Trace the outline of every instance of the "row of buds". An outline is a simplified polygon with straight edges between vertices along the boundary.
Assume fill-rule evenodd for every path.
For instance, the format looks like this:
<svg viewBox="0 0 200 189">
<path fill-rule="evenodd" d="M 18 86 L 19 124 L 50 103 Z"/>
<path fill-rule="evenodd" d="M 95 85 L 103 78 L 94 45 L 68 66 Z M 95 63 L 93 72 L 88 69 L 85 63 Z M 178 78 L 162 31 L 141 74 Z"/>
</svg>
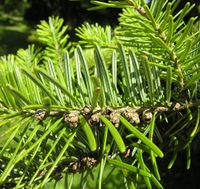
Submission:
<svg viewBox="0 0 200 189">
<path fill-rule="evenodd" d="M 195 103 L 189 103 L 185 105 L 181 105 L 180 103 L 174 102 L 176 103 L 171 103 L 170 106 L 166 106 L 144 107 L 135 107 L 137 108 L 129 107 L 113 108 L 109 107 L 103 108 L 98 108 L 92 109 L 88 106 L 86 106 L 80 110 L 70 110 L 72 111 L 56 110 L 39 109 L 35 111 L 34 112 L 34 118 L 39 121 L 42 121 L 48 117 L 64 117 L 64 121 L 70 125 L 72 127 L 77 127 L 77 126 L 79 122 L 79 115 L 81 114 L 88 120 L 91 125 L 95 125 L 97 124 L 101 126 L 102 126 L 99 116 L 103 115 L 109 119 L 117 128 L 120 124 L 119 117 L 121 115 L 127 119 L 131 124 L 136 125 L 137 125 L 141 123 L 148 123 L 151 121 L 153 113 L 155 112 L 159 112 L 161 113 L 165 112 L 180 111 L 185 109 L 194 107 L 199 106 L 199 102 Z M 31 113 L 32 115 L 32 112 L 28 112 Z"/>
<path fill-rule="evenodd" d="M 88 168 L 91 169 L 97 165 L 97 160 L 93 157 L 92 157 L 86 156 L 88 157 L 83 157 L 82 159 L 78 161 L 74 161 L 69 163 L 68 170 L 71 172 L 79 172 L 83 170 Z"/>
<path fill-rule="evenodd" d="M 77 127 L 77 126 L 79 122 L 79 114 L 82 114 L 88 121 L 90 125 L 97 125 L 101 128 L 102 124 L 100 120 L 100 116 L 103 115 L 109 119 L 115 126 L 115 127 L 119 127 L 120 123 L 120 115 L 121 115 L 127 119 L 131 124 L 136 125 L 140 124 L 141 123 L 148 123 L 151 121 L 152 117 L 152 112 L 148 109 L 143 110 L 145 111 L 137 111 L 137 109 L 131 108 L 129 107 L 117 109 L 113 109 L 109 107 L 105 108 L 102 112 L 100 109 L 96 109 L 92 111 L 91 112 L 90 108 L 87 106 L 80 111 L 74 110 L 76 111 L 72 111 L 69 113 L 65 114 L 65 116 L 64 120 L 69 126 L 73 127 Z"/>
<path fill-rule="evenodd" d="M 116 127 L 119 127 L 120 123 L 120 118 L 119 120 L 120 115 L 121 115 L 127 119 L 131 124 L 136 125 L 140 124 L 141 123 L 148 123 L 151 121 L 152 117 L 152 111 L 149 109 L 144 109 L 144 110 L 128 107 L 126 107 L 115 109 L 108 107 L 103 110 L 99 109 L 99 108 L 92 110 L 91 110 L 89 106 L 85 106 L 81 111 L 79 110 L 73 110 L 69 112 L 65 112 L 53 111 L 48 112 L 46 109 L 39 109 L 35 112 L 34 116 L 36 120 L 41 121 L 45 120 L 48 116 L 59 117 L 64 117 L 64 122 L 68 124 L 70 127 L 74 128 L 78 126 L 79 122 L 79 117 L 81 113 L 88 121 L 90 125 L 97 125 L 101 127 L 102 125 L 101 121 L 100 120 L 100 116 L 103 115 L 109 119 Z"/>
</svg>

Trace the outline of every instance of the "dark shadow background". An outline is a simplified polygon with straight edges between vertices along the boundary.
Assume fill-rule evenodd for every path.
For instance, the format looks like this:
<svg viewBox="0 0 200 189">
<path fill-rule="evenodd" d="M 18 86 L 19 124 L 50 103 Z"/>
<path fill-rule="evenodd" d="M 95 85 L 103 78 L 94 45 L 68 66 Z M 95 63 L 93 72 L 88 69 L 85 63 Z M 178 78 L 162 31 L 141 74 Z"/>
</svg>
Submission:
<svg viewBox="0 0 200 189">
<path fill-rule="evenodd" d="M 108 9 L 96 11 L 88 11 L 87 9 L 91 7 L 90 0 L 0 0 L 0 55 L 10 53 L 15 53 L 18 48 L 26 48 L 29 42 L 33 42 L 29 39 L 30 34 L 38 23 L 42 20 L 47 20 L 49 16 L 55 15 L 64 18 L 65 23 L 69 25 L 69 32 L 72 40 L 76 41 L 78 39 L 75 35 L 74 28 L 81 25 L 85 22 L 94 23 L 99 23 L 100 25 L 104 25 L 108 24 L 113 27 L 118 24 L 118 15 L 121 11 L 118 9 Z M 188 17 L 199 15 L 199 8 L 200 0 L 188 0 L 192 3 L 196 3 L 196 6 L 193 10 Z M 187 1 L 183 1 L 182 0 L 178 9 L 181 9 Z M 15 29 L 17 25 L 18 29 Z M 23 27 L 26 26 L 26 28 Z"/>
<path fill-rule="evenodd" d="M 80 25 L 84 22 L 86 21 L 91 23 L 92 22 L 98 22 L 98 23 L 103 25 L 108 24 L 115 25 L 117 22 L 117 18 L 119 11 L 118 9 L 93 11 L 88 11 L 87 8 L 92 7 L 88 0 L 80 1 L 55 0 L 30 0 L 30 5 L 29 9 L 26 10 L 24 16 L 25 20 L 29 23 L 37 23 L 42 19 L 47 19 L 49 15 L 50 16 L 53 15 L 57 15 L 65 19 L 65 21 L 72 27 L 70 28 L 74 28 Z M 37 8 L 40 7 L 39 9 Z"/>
<path fill-rule="evenodd" d="M 172 169 L 168 170 L 167 167 L 172 157 L 172 154 L 167 154 L 164 159 L 162 159 L 158 162 L 161 175 L 163 183 L 163 186 L 167 189 L 200 189 L 200 181 L 199 183 L 200 174 L 199 169 L 200 171 L 200 136 L 197 136 L 197 137 L 193 142 L 191 146 L 191 166 L 189 170 L 186 169 L 186 162 L 187 164 L 186 155 L 186 151 L 179 152 L 176 160 Z"/>
</svg>

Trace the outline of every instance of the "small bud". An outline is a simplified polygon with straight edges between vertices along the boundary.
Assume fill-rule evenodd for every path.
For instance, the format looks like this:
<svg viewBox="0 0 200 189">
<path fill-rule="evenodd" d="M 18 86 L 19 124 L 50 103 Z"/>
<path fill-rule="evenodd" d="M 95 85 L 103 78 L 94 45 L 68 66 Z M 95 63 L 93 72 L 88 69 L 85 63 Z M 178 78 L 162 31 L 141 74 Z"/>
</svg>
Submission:
<svg viewBox="0 0 200 189">
<path fill-rule="evenodd" d="M 96 167 L 97 161 L 96 159 L 92 157 L 93 158 L 89 157 L 84 157 L 84 159 L 83 157 L 81 161 L 84 165 L 85 166 L 88 168 L 93 168 L 95 165 Z"/>
<path fill-rule="evenodd" d="M 174 106 L 173 110 L 176 111 L 180 109 L 181 105 L 180 103 L 176 103 Z"/>
<path fill-rule="evenodd" d="M 35 119 L 39 121 L 42 121 L 46 118 L 47 114 L 47 113 L 45 109 L 39 109 L 35 112 L 34 117 Z"/>
<path fill-rule="evenodd" d="M 139 7 L 137 10 L 141 15 L 146 16 L 146 12 L 144 8 L 143 7 Z"/>
<path fill-rule="evenodd" d="M 139 114 L 136 112 L 130 109 L 129 109 L 125 110 L 125 112 L 123 114 L 126 119 L 132 124 L 138 125 L 140 122 Z"/>
<path fill-rule="evenodd" d="M 112 112 L 110 115 L 110 120 L 116 128 L 118 128 L 120 123 L 120 119 L 119 118 L 120 114 L 118 113 Z"/>
<path fill-rule="evenodd" d="M 81 163 L 79 162 L 71 162 L 69 165 L 69 171 L 73 172 L 77 172 L 80 171 L 81 165 Z"/>
<path fill-rule="evenodd" d="M 85 116 L 89 116 L 91 113 L 91 109 L 87 106 L 85 106 L 81 111 L 81 113 Z"/>
<path fill-rule="evenodd" d="M 89 121 L 89 122 L 91 125 L 95 125 L 100 123 L 100 119 L 99 118 L 100 114 L 98 113 L 93 114 L 90 118 Z"/>
<path fill-rule="evenodd" d="M 149 110 L 145 110 L 147 111 L 144 111 L 142 117 L 144 122 L 146 123 L 150 123 L 151 120 L 153 116 L 151 112 Z"/>
<path fill-rule="evenodd" d="M 77 112 L 71 112 L 70 114 L 66 114 L 64 120 L 68 125 L 69 123 L 69 126 L 74 128 L 77 127 L 79 120 L 79 116 Z"/>
<path fill-rule="evenodd" d="M 105 112 L 104 110 L 104 115 L 107 117 L 111 116 L 110 115 L 113 111 L 110 107 L 106 107 Z"/>
</svg>

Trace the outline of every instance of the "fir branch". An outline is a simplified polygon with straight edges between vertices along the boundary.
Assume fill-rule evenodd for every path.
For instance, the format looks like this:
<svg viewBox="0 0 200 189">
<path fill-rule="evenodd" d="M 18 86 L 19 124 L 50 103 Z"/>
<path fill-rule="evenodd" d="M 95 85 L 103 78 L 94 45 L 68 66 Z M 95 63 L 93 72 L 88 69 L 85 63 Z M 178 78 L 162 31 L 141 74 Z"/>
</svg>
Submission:
<svg viewBox="0 0 200 189">
<path fill-rule="evenodd" d="M 75 109 L 71 108 L 66 110 L 66 107 L 50 106 L 42 105 L 32 105 L 24 106 L 20 112 L 16 112 L 16 115 L 24 117 L 33 117 L 39 121 L 43 121 L 49 117 L 53 117 L 58 118 L 63 117 L 68 124 L 72 127 L 76 127 L 79 122 L 78 116 L 81 115 L 87 116 L 85 117 L 89 119 L 89 122 L 94 124 L 100 120 L 100 116 L 103 115 L 109 118 L 113 124 L 114 124 L 118 127 L 120 121 L 115 119 L 119 119 L 119 115 L 123 115 L 132 123 L 136 125 L 143 123 L 147 123 L 151 122 L 152 115 L 155 113 L 165 113 L 180 112 L 184 110 L 198 108 L 200 105 L 200 101 L 186 103 L 180 102 L 173 102 L 169 103 L 169 106 L 161 106 L 157 105 L 153 106 L 129 107 L 130 106 L 122 107 L 110 107 L 108 106 L 103 108 L 97 107 L 93 108 L 89 106 L 86 106 L 81 109 Z M 10 117 L 5 116 L 11 113 L 7 112 L 4 113 L 5 119 L 10 119 Z"/>
<path fill-rule="evenodd" d="M 108 7 L 125 8 L 119 19 L 120 23 L 113 34 L 110 27 L 103 28 L 98 25 L 85 25 L 76 30 L 81 39 L 80 43 L 91 49 L 82 48 L 78 45 L 73 54 L 66 51 L 69 47 L 68 37 L 65 33 L 68 27 L 63 25 L 63 20 L 56 17 L 49 18 L 49 22 L 42 21 L 37 30 L 40 41 L 46 45 L 44 50 L 29 46 L 27 50 L 19 50 L 16 56 L 1 57 L 0 62 L 0 135 L 5 143 L 0 146 L 0 181 L 1 187 L 41 188 L 52 179 L 59 180 L 64 172 L 67 178 L 69 174 L 79 172 L 87 175 L 98 164 L 97 168 L 99 173 L 98 189 L 101 189 L 102 174 L 107 162 L 121 169 L 127 186 L 139 187 L 139 180 L 143 180 L 148 188 L 156 187 L 162 188 L 156 159 L 171 151 L 174 153 L 169 165 L 169 169 L 175 163 L 178 151 L 187 149 L 187 158 L 190 154 L 190 145 L 195 136 L 200 132 L 199 125 L 200 116 L 199 87 L 200 76 L 199 72 L 199 33 L 198 28 L 192 29 L 196 18 L 192 18 L 187 24 L 183 19 L 193 7 L 188 2 L 181 11 L 175 14 L 176 2 L 153 1 L 148 6 L 144 0 L 130 1 L 110 1 L 106 2 L 94 1 L 98 8 Z M 187 159 L 187 168 L 190 164 L 190 158 Z M 170 127 L 162 127 L 170 124 Z"/>
</svg>

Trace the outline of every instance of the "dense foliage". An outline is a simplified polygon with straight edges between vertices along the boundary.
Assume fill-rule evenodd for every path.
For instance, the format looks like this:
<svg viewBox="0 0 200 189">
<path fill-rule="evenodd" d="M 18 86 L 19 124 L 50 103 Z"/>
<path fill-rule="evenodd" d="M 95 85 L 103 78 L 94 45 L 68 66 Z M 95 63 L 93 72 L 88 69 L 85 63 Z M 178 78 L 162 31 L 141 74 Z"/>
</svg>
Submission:
<svg viewBox="0 0 200 189">
<path fill-rule="evenodd" d="M 41 46 L 30 45 L 27 49 L 19 49 L 16 55 L 2 56 L 0 60 L 0 135 L 2 139 L 0 149 L 0 184 L 2 188 L 44 188 L 48 182 L 65 179 L 65 188 L 74 188 L 73 180 L 79 172 L 81 175 L 79 188 L 88 188 L 88 179 L 91 177 L 96 179 L 96 188 L 103 188 L 106 177 L 111 176 L 114 170 L 119 170 L 124 182 L 124 188 L 163 188 L 157 160 L 164 157 L 168 154 L 173 154 L 168 166 L 169 170 L 173 166 L 180 151 L 185 151 L 187 168 L 189 169 L 191 160 L 190 146 L 193 140 L 200 132 L 199 126 L 200 112 L 199 108 L 200 56 L 200 35 L 198 17 L 192 17 L 187 21 L 183 20 L 195 6 L 187 2 L 182 9 L 177 11 L 178 1 L 167 1 L 155 0 L 148 4 L 143 0 L 127 1 L 91 1 L 95 6 L 91 9 L 117 8 L 122 9 L 119 19 L 119 24 L 114 30 L 109 26 L 103 27 L 97 24 L 90 24 L 86 23 L 76 29 L 76 33 L 80 40 L 76 43 L 71 43 L 67 34 L 68 26 L 64 25 L 64 20 L 58 17 L 49 17 L 48 21 L 41 21 L 37 28 L 36 33 Z"/>
</svg>

